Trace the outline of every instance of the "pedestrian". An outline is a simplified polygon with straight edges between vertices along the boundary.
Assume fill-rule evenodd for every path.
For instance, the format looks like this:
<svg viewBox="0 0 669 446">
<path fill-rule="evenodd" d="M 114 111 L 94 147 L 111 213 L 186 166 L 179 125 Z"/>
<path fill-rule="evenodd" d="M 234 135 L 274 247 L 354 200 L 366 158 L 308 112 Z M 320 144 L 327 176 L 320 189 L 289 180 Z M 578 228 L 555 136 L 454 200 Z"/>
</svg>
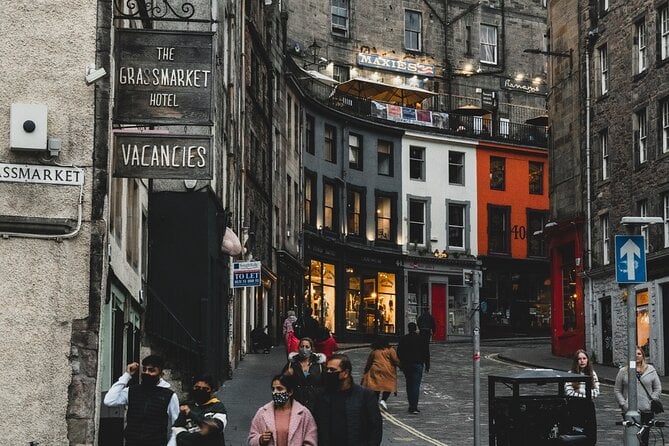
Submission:
<svg viewBox="0 0 669 446">
<path fill-rule="evenodd" d="M 326 362 L 326 372 L 323 377 L 325 386 L 325 390 L 316 405 L 316 418 L 318 429 L 318 445 L 323 446 L 360 446 L 377 446 L 381 444 L 382 436 L 382 421 L 376 395 L 372 391 L 354 383 L 352 377 L 352 365 L 348 356 L 343 354 L 335 354 Z"/>
<path fill-rule="evenodd" d="M 294 390 L 292 377 L 284 375 L 277 375 L 271 380 L 272 401 L 261 407 L 255 415 L 252 421 L 248 439 L 248 446 L 314 446 L 318 445 L 318 439 L 316 423 L 310 411 L 297 401 L 293 399 Z"/>
<path fill-rule="evenodd" d="M 421 336 L 416 332 L 417 328 L 416 323 L 412 322 L 408 324 L 408 333 L 400 338 L 397 350 L 398 356 L 400 360 L 402 370 L 405 376 L 407 397 L 409 405 L 408 412 L 414 414 L 420 413 L 418 405 L 423 370 L 427 373 L 430 369 L 430 360 L 429 343 Z"/>
<path fill-rule="evenodd" d="M 312 339 L 316 339 L 318 337 L 320 329 L 320 323 L 316 319 L 312 317 L 313 311 L 310 306 L 304 310 L 304 315 L 298 319 L 294 325 L 295 336 L 299 338 L 308 337 Z"/>
<path fill-rule="evenodd" d="M 596 398 L 600 392 L 600 388 L 597 375 L 593 368 L 588 355 L 583 349 L 578 349 L 574 355 L 570 372 L 591 377 L 591 397 Z M 586 398 L 586 385 L 582 382 L 569 382 L 565 384 L 565 394 L 568 396 L 581 397 Z"/>
<path fill-rule="evenodd" d="M 433 335 L 436 328 L 436 324 L 434 318 L 430 313 L 428 309 L 423 309 L 422 314 L 418 317 L 417 321 L 417 325 L 419 330 L 420 335 L 424 336 L 429 342 Z"/>
<path fill-rule="evenodd" d="M 400 366 L 400 360 L 394 348 L 392 348 L 386 338 L 380 338 L 371 345 L 372 350 L 368 357 L 361 383 L 361 385 L 374 391 L 377 396 L 380 405 L 384 410 L 388 410 L 387 402 L 390 392 L 397 394 L 397 372 L 396 368 Z"/>
<path fill-rule="evenodd" d="M 293 324 L 297 321 L 297 318 L 294 310 L 290 310 L 287 312 L 287 316 L 283 323 L 282 329 L 283 337 L 286 349 L 286 354 L 288 355 L 292 352 L 297 351 L 299 340 L 295 335 Z"/>
<path fill-rule="evenodd" d="M 289 354 L 289 361 L 283 369 L 282 374 L 288 375 L 294 377 L 294 399 L 306 407 L 313 413 L 316 400 L 323 387 L 323 373 L 326 360 L 325 355 L 321 353 L 316 353 L 314 349 L 314 343 L 312 339 L 305 337 L 299 341 L 298 352 Z"/>
<path fill-rule="evenodd" d="M 319 333 L 318 337 L 315 341 L 315 347 L 316 351 L 325 355 L 326 360 L 330 358 L 338 349 L 338 346 L 334 337 L 328 328 L 320 325 L 319 329 Z"/>
<path fill-rule="evenodd" d="M 142 360 L 140 384 L 128 386 L 130 380 L 140 368 L 139 364 L 135 362 L 128 364 L 126 371 L 108 391 L 104 399 L 104 404 L 109 407 L 127 406 L 125 431 L 124 429 L 125 446 L 164 446 L 175 442 L 170 430 L 179 414 L 179 404 L 177 396 L 170 388 L 170 384 L 161 378 L 164 367 L 164 361 L 159 355 L 149 355 Z"/>
<path fill-rule="evenodd" d="M 227 416 L 224 404 L 212 394 L 218 389 L 216 380 L 208 375 L 200 375 L 194 379 L 189 402 L 180 406 L 180 413 L 172 429 L 176 438 L 177 446 L 225 446 L 224 432 L 227 422 Z"/>
<path fill-rule="evenodd" d="M 637 409 L 641 414 L 641 422 L 645 423 L 654 418 L 654 414 L 651 409 L 651 401 L 655 399 L 659 399 L 662 391 L 659 377 L 655 368 L 651 365 L 647 363 L 643 350 L 637 346 L 635 355 L 637 398 Z M 628 365 L 620 369 L 616 377 L 614 388 L 614 395 L 622 412 L 623 418 L 628 409 Z"/>
</svg>

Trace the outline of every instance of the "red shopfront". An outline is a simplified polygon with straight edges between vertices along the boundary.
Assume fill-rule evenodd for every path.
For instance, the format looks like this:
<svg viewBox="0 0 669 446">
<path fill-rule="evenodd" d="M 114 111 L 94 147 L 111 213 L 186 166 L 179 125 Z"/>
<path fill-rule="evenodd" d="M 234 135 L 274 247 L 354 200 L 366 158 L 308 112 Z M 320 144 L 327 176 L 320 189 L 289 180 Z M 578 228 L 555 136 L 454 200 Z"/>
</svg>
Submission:
<svg viewBox="0 0 669 446">
<path fill-rule="evenodd" d="M 551 335 L 552 353 L 559 356 L 571 356 L 577 350 L 585 347 L 585 329 L 583 271 L 583 250 L 582 239 L 583 221 L 561 223 L 545 230 L 549 240 L 551 267 L 552 307 Z"/>
</svg>

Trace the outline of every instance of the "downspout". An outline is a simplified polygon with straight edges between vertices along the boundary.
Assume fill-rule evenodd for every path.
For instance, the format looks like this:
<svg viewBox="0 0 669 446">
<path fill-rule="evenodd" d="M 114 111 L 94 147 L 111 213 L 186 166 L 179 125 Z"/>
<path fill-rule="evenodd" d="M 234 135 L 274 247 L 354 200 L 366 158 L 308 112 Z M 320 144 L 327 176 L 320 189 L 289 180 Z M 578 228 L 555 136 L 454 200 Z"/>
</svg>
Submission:
<svg viewBox="0 0 669 446">
<path fill-rule="evenodd" d="M 586 41 L 585 62 L 585 69 L 586 79 L 585 83 L 586 93 L 586 121 L 585 125 L 586 135 L 586 206 L 587 220 L 586 224 L 587 242 L 587 272 L 583 275 L 587 280 L 587 299 L 590 305 L 590 317 L 592 318 L 590 326 L 594 328 L 595 306 L 593 298 L 593 288 L 592 279 L 590 274 L 592 269 L 592 210 L 591 187 L 591 102 L 590 75 L 590 54 L 592 46 L 592 40 L 595 35 L 593 31 L 589 31 Z M 590 330 L 589 343 L 590 351 L 594 351 L 595 341 L 594 330 Z M 589 347 L 586 342 L 586 349 Z"/>
<path fill-rule="evenodd" d="M 240 154 L 240 164 L 238 167 L 240 170 L 240 205 L 239 220 L 243 234 L 249 230 L 245 228 L 245 217 L 246 213 L 245 204 L 245 129 L 246 118 L 245 114 L 246 80 L 245 76 L 246 70 L 245 38 L 246 34 L 246 18 L 245 13 L 246 9 L 245 5 L 247 0 L 242 0 L 241 5 L 240 13 L 243 18 L 240 22 L 240 31 L 239 35 L 241 42 L 239 82 L 240 89 L 239 104 L 239 112 L 238 129 L 241 153 Z M 245 355 L 247 348 L 247 292 L 248 288 L 244 287 L 241 292 L 240 325 L 240 344 L 241 356 Z M 242 238 L 242 243 L 245 245 L 248 235 Z M 243 251 L 243 255 L 246 261 L 247 255 Z"/>
</svg>

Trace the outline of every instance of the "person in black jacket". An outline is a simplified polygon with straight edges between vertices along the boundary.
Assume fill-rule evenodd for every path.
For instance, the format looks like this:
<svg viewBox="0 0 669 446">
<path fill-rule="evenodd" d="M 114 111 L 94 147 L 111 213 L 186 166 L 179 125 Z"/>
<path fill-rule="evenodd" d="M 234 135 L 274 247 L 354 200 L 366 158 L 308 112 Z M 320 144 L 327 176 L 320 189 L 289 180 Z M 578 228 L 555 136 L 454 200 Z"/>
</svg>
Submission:
<svg viewBox="0 0 669 446">
<path fill-rule="evenodd" d="M 382 439 L 382 420 L 377 400 L 375 393 L 354 383 L 351 375 L 352 367 L 349 357 L 342 354 L 335 354 L 326 362 L 326 372 L 323 377 L 325 384 L 325 391 L 316 404 L 316 419 L 318 430 L 319 446 L 380 446 Z"/>
<path fill-rule="evenodd" d="M 192 399 L 187 403 L 180 406 L 180 414 L 172 429 L 176 436 L 177 446 L 225 446 L 224 429 L 227 423 L 227 415 L 225 405 L 213 394 L 217 389 L 217 383 L 215 379 L 207 374 L 195 377 L 190 395 Z"/>
<path fill-rule="evenodd" d="M 417 324 L 412 322 L 407 325 L 409 333 L 401 337 L 399 341 L 397 351 L 401 364 L 401 368 L 405 376 L 407 396 L 409 404 L 408 412 L 414 414 L 419 413 L 418 404 L 423 371 L 429 372 L 430 366 L 430 361 L 429 342 L 422 336 L 416 333 L 417 329 Z"/>
<path fill-rule="evenodd" d="M 326 358 L 324 354 L 315 352 L 313 339 L 305 337 L 300 340 L 297 353 L 290 353 L 288 362 L 282 371 L 282 375 L 292 376 L 295 382 L 294 399 L 309 409 L 313 413 L 318 394 L 322 391 L 322 377 L 325 366 Z"/>
<path fill-rule="evenodd" d="M 418 317 L 417 321 L 417 325 L 419 330 L 419 334 L 425 337 L 429 341 L 432 337 L 436 328 L 435 318 L 431 315 L 428 309 L 423 309 L 422 315 Z"/>
</svg>

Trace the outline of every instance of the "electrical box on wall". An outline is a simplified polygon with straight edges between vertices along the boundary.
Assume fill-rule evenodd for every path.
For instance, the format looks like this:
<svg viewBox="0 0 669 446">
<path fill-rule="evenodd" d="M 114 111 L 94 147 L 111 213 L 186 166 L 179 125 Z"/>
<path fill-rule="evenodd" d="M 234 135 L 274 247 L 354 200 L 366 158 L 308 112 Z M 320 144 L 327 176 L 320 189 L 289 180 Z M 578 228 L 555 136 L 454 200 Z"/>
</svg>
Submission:
<svg viewBox="0 0 669 446">
<path fill-rule="evenodd" d="M 14 150 L 30 151 L 43 150 L 47 150 L 47 106 L 44 104 L 22 104 L 16 103 L 11 105 L 10 122 L 10 147 Z"/>
</svg>

